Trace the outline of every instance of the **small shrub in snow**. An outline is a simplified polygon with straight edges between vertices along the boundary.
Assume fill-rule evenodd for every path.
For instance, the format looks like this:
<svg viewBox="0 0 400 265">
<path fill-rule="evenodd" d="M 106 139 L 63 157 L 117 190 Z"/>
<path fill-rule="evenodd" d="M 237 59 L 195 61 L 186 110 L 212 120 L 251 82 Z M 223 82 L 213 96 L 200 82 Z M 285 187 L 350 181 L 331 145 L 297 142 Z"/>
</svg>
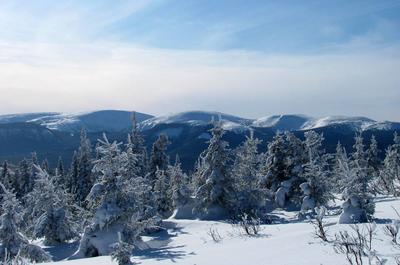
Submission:
<svg viewBox="0 0 400 265">
<path fill-rule="evenodd" d="M 376 233 L 376 224 L 372 223 L 361 227 L 360 225 L 350 225 L 351 231 L 350 233 L 346 231 L 339 231 L 339 233 L 335 235 L 334 249 L 336 253 L 341 254 L 345 254 L 349 265 L 362 265 L 364 257 L 368 258 L 370 265 L 374 259 L 377 264 L 383 264 L 381 260 L 377 256 L 375 251 L 373 250 L 372 245 L 373 240 Z"/>
<path fill-rule="evenodd" d="M 212 239 L 215 243 L 218 243 L 222 241 L 223 239 L 223 238 L 220 234 L 216 228 L 212 227 L 210 227 L 207 233 Z"/>
<path fill-rule="evenodd" d="M 360 245 L 358 238 L 352 235 L 351 235 L 346 231 L 339 231 L 339 233 L 335 235 L 335 240 L 334 249 L 336 253 L 341 254 L 345 254 L 347 260 L 349 264 L 362 265 L 363 263 L 362 258 L 364 254 L 362 245 Z"/>
<path fill-rule="evenodd" d="M 328 242 L 327 234 L 326 225 L 324 221 L 324 218 L 326 214 L 326 208 L 323 206 L 319 207 L 316 207 L 315 210 L 316 213 L 315 220 L 316 221 L 312 221 L 313 226 L 314 224 L 315 231 L 315 235 L 322 240 L 326 242 Z"/>
<path fill-rule="evenodd" d="M 398 238 L 398 234 L 400 229 L 400 221 L 396 220 L 391 223 L 392 224 L 385 225 L 384 229 L 384 233 L 391 238 L 392 243 L 396 245 L 398 245 L 397 238 Z"/>
<path fill-rule="evenodd" d="M 241 234 L 244 234 L 248 236 L 257 236 L 261 230 L 261 222 L 259 218 L 253 217 L 246 214 L 243 214 L 239 220 L 233 224 L 234 228 L 238 228 L 241 232 Z"/>
</svg>

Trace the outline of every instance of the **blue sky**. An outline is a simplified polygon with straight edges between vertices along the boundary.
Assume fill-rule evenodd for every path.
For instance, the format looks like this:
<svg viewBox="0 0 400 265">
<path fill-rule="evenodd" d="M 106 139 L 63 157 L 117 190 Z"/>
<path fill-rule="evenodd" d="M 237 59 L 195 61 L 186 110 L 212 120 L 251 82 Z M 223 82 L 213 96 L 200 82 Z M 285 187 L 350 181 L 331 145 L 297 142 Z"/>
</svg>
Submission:
<svg viewBox="0 0 400 265">
<path fill-rule="evenodd" d="M 0 90 L 16 100 L 0 99 L 0 113 L 36 111 L 79 111 L 103 108 L 134 109 L 155 114 L 161 114 L 192 109 L 216 110 L 251 117 L 280 113 L 302 113 L 314 116 L 329 115 L 363 115 L 378 119 L 399 120 L 400 80 L 397 69 L 400 69 L 400 1 L 344 1 L 301 1 L 187 0 L 183 1 L 161 0 L 124 1 L 120 0 L 56 1 L 45 0 L 29 1 L 16 0 L 10 1 L 0 0 Z"/>
</svg>

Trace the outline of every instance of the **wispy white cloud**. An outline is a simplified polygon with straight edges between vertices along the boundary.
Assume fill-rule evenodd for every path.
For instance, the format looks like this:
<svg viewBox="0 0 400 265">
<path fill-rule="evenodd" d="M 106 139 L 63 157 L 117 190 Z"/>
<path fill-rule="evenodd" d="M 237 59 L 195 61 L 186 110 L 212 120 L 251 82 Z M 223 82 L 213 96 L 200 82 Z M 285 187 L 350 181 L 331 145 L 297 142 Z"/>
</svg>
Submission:
<svg viewBox="0 0 400 265">
<path fill-rule="evenodd" d="M 27 111 L 72 111 L 102 108 L 114 108 L 133 109 L 158 114 L 193 109 L 213 109 L 253 117 L 275 113 L 303 113 L 311 115 L 341 114 L 352 115 L 365 115 L 380 119 L 391 119 L 400 120 L 397 113 L 400 97 L 398 68 L 400 70 L 399 49 L 391 49 L 370 53 L 364 51 L 359 53 L 337 53 L 321 55 L 296 56 L 292 55 L 269 55 L 257 52 L 237 51 L 216 52 L 208 51 L 189 51 L 154 49 L 114 43 L 97 43 L 93 45 L 61 45 L 37 44 L 33 50 L 24 44 L 16 44 L 6 50 L 3 46 L 0 62 L 0 77 L 2 93 L 8 96 L 0 98 L 0 112 L 5 113 Z"/>
<path fill-rule="evenodd" d="M 229 20 L 216 23 L 202 37 L 197 49 L 159 49 L 136 42 L 122 42 L 111 36 L 98 36 L 104 28 L 133 15 L 153 5 L 165 1 L 117 1 L 111 6 L 100 0 L 90 5 L 79 5 L 80 1 L 41 1 L 42 5 L 25 2 L 0 1 L 0 102 L 0 113 L 40 111 L 79 111 L 108 108 L 131 109 L 157 114 L 194 109 L 217 110 L 250 117 L 255 117 L 277 113 L 302 113 L 315 116 L 332 114 L 355 115 L 365 115 L 373 118 L 399 120 L 400 82 L 400 45 L 396 42 L 381 42 L 396 34 L 396 24 L 384 19 L 364 34 L 350 37 L 345 42 L 333 43 L 319 47 L 319 52 L 314 54 L 302 52 L 279 54 L 246 49 L 231 50 L 211 49 L 228 46 L 234 42 L 240 32 L 253 29 L 265 24 L 269 25 L 299 9 L 284 11 L 266 19 L 256 19 L 245 23 L 240 20 Z M 334 38 L 347 34 L 345 29 L 328 20 L 320 32 Z"/>
</svg>

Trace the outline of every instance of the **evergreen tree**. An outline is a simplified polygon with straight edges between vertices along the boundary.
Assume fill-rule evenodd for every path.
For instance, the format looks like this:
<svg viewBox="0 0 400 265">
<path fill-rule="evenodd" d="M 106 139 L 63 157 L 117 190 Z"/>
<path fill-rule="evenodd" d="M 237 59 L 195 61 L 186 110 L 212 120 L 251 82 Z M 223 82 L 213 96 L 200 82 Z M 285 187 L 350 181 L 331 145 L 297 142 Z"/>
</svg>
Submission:
<svg viewBox="0 0 400 265">
<path fill-rule="evenodd" d="M 77 155 L 78 163 L 78 168 L 76 186 L 75 192 L 77 201 L 81 203 L 85 200 L 87 195 L 88 195 L 93 184 L 92 173 L 91 175 L 92 169 L 91 152 L 92 152 L 90 140 L 87 137 L 86 131 L 83 129 L 81 130 L 80 145 Z"/>
<path fill-rule="evenodd" d="M 42 161 L 41 168 L 42 169 L 46 171 L 46 172 L 50 173 L 50 168 L 49 163 L 47 159 L 45 159 Z"/>
<path fill-rule="evenodd" d="M 127 177 L 126 171 L 127 159 L 127 154 L 120 149 L 120 143 L 114 142 L 110 143 L 104 134 L 104 140 L 99 140 L 100 144 L 97 148 L 98 158 L 94 163 L 93 171 L 99 174 L 99 178 L 98 182 L 94 184 L 87 198 L 89 208 L 92 214 L 90 225 L 86 227 L 84 235 L 82 238 L 79 253 L 85 256 L 89 255 L 88 249 L 93 248 L 97 241 L 95 242 L 91 240 L 93 235 L 100 236 L 103 231 L 111 231 L 120 232 L 127 243 L 134 244 L 145 228 L 150 225 L 152 216 L 150 216 L 152 205 L 146 205 L 148 197 L 143 194 L 149 194 L 149 190 L 141 177 L 132 179 Z M 99 245 L 97 251 L 102 255 L 109 254 L 107 249 L 100 249 Z"/>
<path fill-rule="evenodd" d="M 12 259 L 18 255 L 34 262 L 40 262 L 49 261 L 50 257 L 39 247 L 29 243 L 28 239 L 20 232 L 19 225 L 22 220 L 22 213 L 21 215 L 22 208 L 15 195 L 11 191 L 7 190 L 3 184 L 0 184 L 2 191 L 2 202 L 1 206 L 2 214 L 0 220 L 1 224 L 0 229 L 0 238 L 1 242 L 0 251 L 0 256 L 3 260 L 7 257 Z"/>
<path fill-rule="evenodd" d="M 334 156 L 334 161 L 332 171 L 333 178 L 332 179 L 333 182 L 332 189 L 335 192 L 340 192 L 345 184 L 344 182 L 347 181 L 342 179 L 343 176 L 341 168 L 341 163 L 344 159 L 345 151 L 343 147 L 340 142 L 338 142 L 336 148 L 336 152 Z"/>
<path fill-rule="evenodd" d="M 378 143 L 374 135 L 372 135 L 370 142 L 370 144 L 367 151 L 367 159 L 368 169 L 372 177 L 374 177 L 374 178 L 378 176 L 380 167 L 381 167 L 381 161 L 379 158 L 379 153 L 380 151 L 378 147 Z"/>
<path fill-rule="evenodd" d="M 128 139 L 127 150 L 131 149 L 130 150 L 130 151 L 134 156 L 135 154 L 135 168 L 139 169 L 137 170 L 139 171 L 134 173 L 137 174 L 141 176 L 145 176 L 147 173 L 147 153 L 146 148 L 144 144 L 145 142 L 143 137 L 140 133 L 136 117 L 136 113 L 134 112 L 133 111 L 132 118 L 132 130 L 130 134 L 128 135 Z"/>
<path fill-rule="evenodd" d="M 264 165 L 262 169 L 263 175 L 261 183 L 262 187 L 272 192 L 275 202 L 279 207 L 284 207 L 288 198 L 290 197 L 290 193 L 293 188 L 293 180 L 297 180 L 289 175 L 287 175 L 288 170 L 287 163 L 287 145 L 283 134 L 277 133 L 272 140 L 268 145 L 267 151 L 265 155 L 265 160 Z"/>
<path fill-rule="evenodd" d="M 38 167 L 37 170 L 38 171 L 36 180 L 33 191 L 28 196 L 28 201 L 32 202 L 30 205 L 30 218 L 33 222 L 31 229 L 33 233 L 33 237 L 38 238 L 45 237 L 45 244 L 55 244 L 65 242 L 77 236 L 77 229 L 76 225 L 72 220 L 72 216 L 70 211 L 71 205 L 70 196 L 59 186 L 57 186 L 56 179 L 50 177 L 46 171 Z"/>
<path fill-rule="evenodd" d="M 204 158 L 200 155 L 196 161 L 194 165 L 194 170 L 190 179 L 191 179 L 191 184 L 190 182 L 191 190 L 196 191 L 203 185 L 205 184 L 204 174 L 203 173 L 206 169 Z"/>
<path fill-rule="evenodd" d="M 383 162 L 383 166 L 380 172 L 378 186 L 383 187 L 385 192 L 398 196 L 400 193 L 400 155 L 392 145 L 386 151 L 386 155 Z"/>
<path fill-rule="evenodd" d="M 24 159 L 20 161 L 17 171 L 16 175 L 16 179 L 17 181 L 15 190 L 17 198 L 20 199 L 29 192 L 30 180 L 30 175 L 31 177 L 29 162 L 24 157 Z"/>
<path fill-rule="evenodd" d="M 161 170 L 157 170 L 156 175 L 156 179 L 154 187 L 154 195 L 156 199 L 157 212 L 162 216 L 167 217 L 171 215 L 172 211 L 172 200 L 170 176 L 167 171 Z"/>
<path fill-rule="evenodd" d="M 36 167 L 39 166 L 38 160 L 36 152 L 34 152 L 31 154 L 31 158 L 29 166 L 30 173 L 29 180 L 27 187 L 27 192 L 33 191 L 32 190 L 35 182 L 36 174 Z"/>
<path fill-rule="evenodd" d="M 286 150 L 284 137 L 281 133 L 277 133 L 272 140 L 268 145 L 268 148 L 266 154 L 266 159 L 265 164 L 263 168 L 264 176 L 262 182 L 262 186 L 275 192 L 279 188 L 282 182 L 288 180 L 288 178 L 285 173 L 286 169 L 285 163 L 286 155 L 285 150 Z"/>
<path fill-rule="evenodd" d="M 342 178 L 344 183 L 343 198 L 345 201 L 342 206 L 343 212 L 339 220 L 340 223 L 350 223 L 365 222 L 371 218 L 374 213 L 375 207 L 371 194 L 370 187 L 369 188 L 370 176 L 368 175 L 366 153 L 364 149 L 363 139 L 360 135 L 356 135 L 355 139 L 354 150 L 351 161 L 345 154 L 340 162 Z"/>
<path fill-rule="evenodd" d="M 302 211 L 307 211 L 312 210 L 316 207 L 324 206 L 334 196 L 330 193 L 330 189 L 328 185 L 328 174 L 329 170 L 328 165 L 327 158 L 322 149 L 322 143 L 324 139 L 323 135 L 319 134 L 314 131 L 309 131 L 305 133 L 305 144 L 308 157 L 308 161 L 305 166 L 305 170 L 304 175 L 306 182 L 302 183 L 300 186 L 304 194 L 302 202 Z"/>
<path fill-rule="evenodd" d="M 170 167 L 169 172 L 170 178 L 171 176 L 172 194 L 172 206 L 176 209 L 177 209 L 187 204 L 190 198 L 191 193 L 189 177 L 182 171 L 181 167 L 181 163 L 178 155 L 176 155 L 175 163 L 173 167 Z"/>
<path fill-rule="evenodd" d="M 366 195 L 369 190 L 369 183 L 371 179 L 368 169 L 367 154 L 365 150 L 365 146 L 363 143 L 363 137 L 360 135 L 356 135 L 355 139 L 355 143 L 353 147 L 354 151 L 352 154 L 352 159 L 350 163 L 351 166 L 354 171 L 355 176 L 352 181 L 354 185 L 347 187 L 347 192 L 352 193 L 351 189 Z"/>
<path fill-rule="evenodd" d="M 12 176 L 12 174 L 9 168 L 9 166 L 7 161 L 4 161 L 3 164 L 1 173 L 0 178 L 0 182 L 4 184 L 6 188 L 10 190 L 14 190 L 14 185 L 15 187 L 16 182 L 14 178 L 16 176 Z"/>
<path fill-rule="evenodd" d="M 234 183 L 231 203 L 235 213 L 237 215 L 243 216 L 245 214 L 249 216 L 255 217 L 260 215 L 260 211 L 265 202 L 266 198 L 264 193 L 260 186 L 260 167 L 261 161 L 260 156 L 258 153 L 258 147 L 261 142 L 260 140 L 254 137 L 253 131 L 250 132 L 250 137 L 246 137 L 246 141 L 242 143 L 243 144 L 236 149 L 236 158 L 234 162 L 232 173 L 234 179 Z"/>
<path fill-rule="evenodd" d="M 394 144 L 392 146 L 399 155 L 400 153 L 400 135 L 398 135 L 397 131 L 396 133 L 395 131 L 393 140 Z"/>
<path fill-rule="evenodd" d="M 169 165 L 169 158 L 166 152 L 168 146 L 170 142 L 169 141 L 167 135 L 163 134 L 162 133 L 154 143 L 152 147 L 152 149 L 149 168 L 149 172 L 147 175 L 147 177 L 152 184 L 153 188 L 155 184 L 157 176 L 157 171 L 160 170 L 167 170 L 167 169 Z"/>
<path fill-rule="evenodd" d="M 202 171 L 202 176 L 199 177 L 205 180 L 204 184 L 198 188 L 195 195 L 196 201 L 195 211 L 200 214 L 203 219 L 212 219 L 222 217 L 229 209 L 229 202 L 232 182 L 230 181 L 228 169 L 229 154 L 228 143 L 222 139 L 224 132 L 221 122 L 216 122 L 211 130 L 212 138 L 210 139 L 208 148 L 201 154 L 204 163 Z"/>
<path fill-rule="evenodd" d="M 302 141 L 291 132 L 285 132 L 285 174 L 289 180 L 291 185 L 290 189 L 287 194 L 287 199 L 297 205 L 302 205 L 303 193 L 300 188 L 300 184 L 301 184 L 305 181 L 304 174 L 304 165 L 308 162 L 308 158 L 305 143 Z"/>
<path fill-rule="evenodd" d="M 60 156 L 57 163 L 57 166 L 55 170 L 55 175 L 57 178 L 57 185 L 61 186 L 67 189 L 67 176 L 65 172 L 63 161 L 61 156 Z"/>
<path fill-rule="evenodd" d="M 71 162 L 71 164 L 69 172 L 68 177 L 65 184 L 67 188 L 67 191 L 72 194 L 76 194 L 77 189 L 77 185 L 79 174 L 79 166 L 78 153 L 75 151 L 74 151 Z"/>
</svg>

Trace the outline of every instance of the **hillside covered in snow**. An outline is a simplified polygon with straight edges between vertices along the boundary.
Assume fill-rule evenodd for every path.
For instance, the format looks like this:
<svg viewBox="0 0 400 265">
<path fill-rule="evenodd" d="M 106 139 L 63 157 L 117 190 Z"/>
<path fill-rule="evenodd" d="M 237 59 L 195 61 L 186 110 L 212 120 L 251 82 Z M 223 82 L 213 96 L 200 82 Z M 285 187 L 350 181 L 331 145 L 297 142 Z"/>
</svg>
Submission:
<svg viewBox="0 0 400 265">
<path fill-rule="evenodd" d="M 146 243 L 143 250 L 134 249 L 132 261 L 138 264 L 147 265 L 166 264 L 190 264 L 205 265 L 209 264 L 228 265 L 262 265 L 266 264 L 287 265 L 347 265 L 345 255 L 335 253 L 333 246 L 334 235 L 341 231 L 352 231 L 351 226 L 337 224 L 338 218 L 337 211 L 333 208 L 325 220 L 328 227 L 328 236 L 332 243 L 323 242 L 314 235 L 314 227 L 308 220 L 298 221 L 295 217 L 296 213 L 279 210 L 272 212 L 280 222 L 261 226 L 260 234 L 256 236 L 247 236 L 239 229 L 226 222 L 190 220 L 176 220 L 172 219 L 164 220 L 166 230 L 145 238 Z M 391 197 L 382 197 L 377 199 L 376 212 L 376 234 L 373 239 L 372 246 L 381 261 L 386 261 L 386 265 L 396 265 L 395 257 L 400 255 L 400 250 L 392 243 L 390 238 L 385 232 L 385 226 L 393 220 L 400 220 L 395 211 L 400 209 L 400 199 Z M 118 264 L 109 256 L 104 256 L 93 258 L 55 262 L 54 265 L 99 265 Z M 47 249 L 58 259 L 68 259 L 67 256 L 76 250 L 77 244 L 71 244 Z M 215 231 L 221 237 L 219 242 L 215 242 L 210 235 L 210 231 Z M 368 258 L 364 256 L 364 264 L 368 264 Z M 377 264 L 375 259 L 372 264 Z"/>
</svg>

